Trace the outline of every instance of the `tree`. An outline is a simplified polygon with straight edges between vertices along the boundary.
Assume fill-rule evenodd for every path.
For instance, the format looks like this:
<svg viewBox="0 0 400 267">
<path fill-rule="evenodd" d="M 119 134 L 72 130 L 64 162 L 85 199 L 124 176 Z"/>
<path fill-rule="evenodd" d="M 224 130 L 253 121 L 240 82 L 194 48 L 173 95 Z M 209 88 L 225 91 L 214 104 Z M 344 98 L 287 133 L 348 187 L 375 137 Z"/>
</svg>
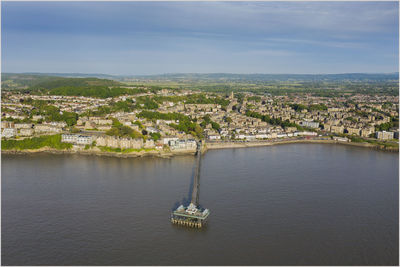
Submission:
<svg viewBox="0 0 400 267">
<path fill-rule="evenodd" d="M 136 121 L 132 124 L 138 125 L 139 127 L 139 129 L 144 129 L 144 127 L 140 121 Z"/>
<path fill-rule="evenodd" d="M 66 122 L 68 126 L 72 126 L 76 124 L 78 119 L 78 114 L 73 112 L 63 112 L 62 117 L 62 119 Z"/>
<path fill-rule="evenodd" d="M 220 125 L 217 123 L 213 121 L 211 121 L 212 128 L 218 131 L 221 129 Z"/>
<path fill-rule="evenodd" d="M 107 135 L 114 136 L 124 137 L 139 138 L 143 136 L 138 132 L 127 126 L 121 124 L 119 125 L 114 125 L 111 129 L 106 132 Z"/>
<path fill-rule="evenodd" d="M 112 118 L 112 126 L 114 127 L 118 127 L 122 126 L 122 122 L 121 124 L 118 119 L 114 118 Z"/>
<path fill-rule="evenodd" d="M 200 126 L 196 124 L 194 131 L 198 138 L 202 139 L 204 138 L 203 134 L 203 130 Z"/>
<path fill-rule="evenodd" d="M 154 141 L 156 141 L 160 139 L 161 138 L 161 134 L 159 133 L 151 133 L 150 135 Z"/>
<path fill-rule="evenodd" d="M 390 130 L 393 126 L 393 123 L 391 122 L 386 122 L 388 123 L 383 123 L 379 125 L 375 126 L 377 132 L 378 131 L 386 131 Z"/>
<path fill-rule="evenodd" d="M 203 121 L 205 121 L 208 125 L 211 121 L 210 115 L 206 114 L 208 115 L 203 116 Z"/>
</svg>

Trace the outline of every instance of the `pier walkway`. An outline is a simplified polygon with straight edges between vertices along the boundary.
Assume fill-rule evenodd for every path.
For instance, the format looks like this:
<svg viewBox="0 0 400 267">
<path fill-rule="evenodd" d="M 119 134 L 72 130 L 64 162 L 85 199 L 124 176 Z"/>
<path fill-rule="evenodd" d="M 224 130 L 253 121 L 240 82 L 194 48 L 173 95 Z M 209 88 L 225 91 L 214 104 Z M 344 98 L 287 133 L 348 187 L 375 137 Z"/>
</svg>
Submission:
<svg viewBox="0 0 400 267">
<path fill-rule="evenodd" d="M 201 158 L 201 141 L 197 143 L 196 160 L 196 169 L 194 175 L 191 202 L 187 207 L 180 205 L 176 210 L 172 212 L 171 217 L 171 222 L 175 224 L 191 227 L 201 228 L 205 224 L 210 212 L 208 209 L 201 209 L 197 206 L 199 206 L 199 190 L 200 180 Z"/>
<path fill-rule="evenodd" d="M 191 202 L 192 203 L 196 206 L 200 205 L 199 204 L 199 186 L 200 180 L 201 160 L 201 143 L 199 142 L 197 143 L 196 158 L 196 170 L 194 176 L 193 186 Z"/>
</svg>

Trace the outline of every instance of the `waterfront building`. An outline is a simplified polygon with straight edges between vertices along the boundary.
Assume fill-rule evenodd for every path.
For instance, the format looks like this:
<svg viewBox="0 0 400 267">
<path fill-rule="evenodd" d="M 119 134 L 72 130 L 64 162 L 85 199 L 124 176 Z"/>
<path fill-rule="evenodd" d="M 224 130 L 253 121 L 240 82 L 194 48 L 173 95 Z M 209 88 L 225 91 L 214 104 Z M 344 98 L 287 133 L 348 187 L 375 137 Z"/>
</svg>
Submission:
<svg viewBox="0 0 400 267">
<path fill-rule="evenodd" d="M 256 138 L 256 135 L 243 134 L 239 134 L 238 137 L 238 139 L 253 140 L 257 139 Z"/>
<path fill-rule="evenodd" d="M 317 133 L 315 132 L 309 132 L 306 131 L 302 132 L 296 132 L 295 131 L 294 136 L 317 136 Z"/>
<path fill-rule="evenodd" d="M 93 140 L 93 138 L 94 137 L 90 136 L 79 135 L 77 138 L 76 144 L 81 145 L 88 145 L 92 144 Z"/>
<path fill-rule="evenodd" d="M 162 138 L 162 141 L 164 145 L 169 145 L 170 140 L 171 141 L 175 141 L 179 139 L 178 137 L 174 136 L 170 136 Z"/>
<path fill-rule="evenodd" d="M 349 139 L 345 137 L 343 137 L 333 136 L 333 140 L 337 141 L 346 142 L 350 142 L 350 139 Z"/>
<path fill-rule="evenodd" d="M 102 136 L 98 136 L 96 140 L 96 144 L 99 146 L 104 146 L 114 148 L 128 149 L 129 148 L 135 149 L 139 149 L 143 148 L 143 139 L 141 138 L 134 138 L 136 139 L 130 138 L 122 138 L 114 136 L 100 135 Z"/>
<path fill-rule="evenodd" d="M 331 132 L 336 133 L 344 133 L 344 127 L 342 126 L 332 125 L 331 128 Z"/>
<path fill-rule="evenodd" d="M 226 129 L 222 129 L 220 132 L 220 136 L 223 137 L 227 137 L 229 135 L 229 131 Z"/>
<path fill-rule="evenodd" d="M 88 145 L 92 144 L 93 140 L 93 137 L 89 135 L 71 134 L 62 134 L 61 138 L 61 142 L 70 143 L 80 145 Z"/>
<path fill-rule="evenodd" d="M 350 127 L 346 128 L 346 129 L 348 133 L 348 134 L 353 135 L 360 135 L 361 131 L 360 129 L 356 128 L 351 128 Z"/>
<path fill-rule="evenodd" d="M 14 128 L 5 128 L 2 133 L 2 137 L 6 138 L 10 138 L 15 136 L 16 134 L 16 129 Z"/>
<path fill-rule="evenodd" d="M 218 134 L 210 134 L 206 137 L 210 140 L 220 140 L 221 138 L 222 137 Z"/>
<path fill-rule="evenodd" d="M 380 140 L 387 140 L 394 139 L 394 132 L 381 131 L 377 131 L 379 132 L 376 132 L 376 138 Z"/>
<path fill-rule="evenodd" d="M 258 133 L 260 134 L 256 134 L 256 139 L 265 139 L 269 137 L 269 135 L 265 133 Z"/>
<path fill-rule="evenodd" d="M 287 134 L 285 133 L 278 133 L 277 136 L 277 138 L 282 138 L 287 137 Z"/>
<path fill-rule="evenodd" d="M 172 150 L 195 150 L 197 145 L 195 140 L 193 139 L 178 140 L 180 139 L 176 140 L 170 140 L 168 143 L 168 144 Z"/>
<path fill-rule="evenodd" d="M 144 144 L 144 148 L 155 148 L 155 144 L 153 139 L 147 139 Z"/>
<path fill-rule="evenodd" d="M 362 129 L 361 130 L 361 136 L 364 137 L 369 137 L 369 135 L 374 133 L 375 132 L 375 128 L 373 127 L 366 127 Z"/>
<path fill-rule="evenodd" d="M 20 129 L 19 135 L 22 136 L 32 136 L 34 132 L 35 131 L 31 128 L 24 128 Z"/>
<path fill-rule="evenodd" d="M 61 137 L 61 142 L 68 143 L 75 143 L 77 139 L 77 135 L 75 134 L 62 134 Z"/>
</svg>

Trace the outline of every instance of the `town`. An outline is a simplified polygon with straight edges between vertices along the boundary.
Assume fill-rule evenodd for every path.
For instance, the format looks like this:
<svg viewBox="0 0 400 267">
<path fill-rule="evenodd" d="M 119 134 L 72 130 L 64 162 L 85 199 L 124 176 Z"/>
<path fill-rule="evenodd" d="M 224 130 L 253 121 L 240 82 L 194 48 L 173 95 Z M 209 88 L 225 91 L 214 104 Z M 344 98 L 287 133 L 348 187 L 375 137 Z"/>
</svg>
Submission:
<svg viewBox="0 0 400 267">
<path fill-rule="evenodd" d="M 310 138 L 335 140 L 339 142 L 362 142 L 380 144 L 385 146 L 398 147 L 398 123 L 399 113 L 398 96 L 365 94 L 350 94 L 333 97 L 316 96 L 311 93 L 274 95 L 268 94 L 257 94 L 250 92 L 236 93 L 232 92 L 223 94 L 184 89 L 159 88 L 155 90 L 145 86 L 124 86 L 126 93 L 110 97 L 84 96 L 65 94 L 56 95 L 53 90 L 49 93 L 37 94 L 24 93 L 16 90 L 2 92 L 2 111 L 1 134 L 3 141 L 2 149 L 8 149 L 6 140 L 19 142 L 26 139 L 58 135 L 62 144 L 70 144 L 64 148 L 76 150 L 93 150 L 130 153 L 142 150 L 175 151 L 196 151 L 196 140 L 203 139 L 210 143 L 221 142 L 266 142 Z"/>
</svg>

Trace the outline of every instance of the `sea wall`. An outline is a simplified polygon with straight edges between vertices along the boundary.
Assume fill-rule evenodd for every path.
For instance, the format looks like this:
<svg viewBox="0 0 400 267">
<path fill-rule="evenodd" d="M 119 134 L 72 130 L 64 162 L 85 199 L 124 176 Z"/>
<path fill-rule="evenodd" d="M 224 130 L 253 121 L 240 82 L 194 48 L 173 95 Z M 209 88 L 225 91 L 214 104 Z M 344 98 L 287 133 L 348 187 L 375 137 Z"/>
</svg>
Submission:
<svg viewBox="0 0 400 267">
<path fill-rule="evenodd" d="M 308 143 L 329 144 L 337 144 L 354 146 L 361 147 L 376 149 L 386 151 L 394 152 L 398 152 L 400 150 L 395 147 L 384 147 L 384 146 L 367 143 L 361 143 L 347 142 L 331 140 L 302 139 L 300 140 L 290 140 L 268 141 L 263 141 L 233 142 L 206 142 L 204 146 L 204 150 L 213 149 L 237 148 L 250 147 L 267 146 L 284 144 L 303 143 Z"/>
</svg>

